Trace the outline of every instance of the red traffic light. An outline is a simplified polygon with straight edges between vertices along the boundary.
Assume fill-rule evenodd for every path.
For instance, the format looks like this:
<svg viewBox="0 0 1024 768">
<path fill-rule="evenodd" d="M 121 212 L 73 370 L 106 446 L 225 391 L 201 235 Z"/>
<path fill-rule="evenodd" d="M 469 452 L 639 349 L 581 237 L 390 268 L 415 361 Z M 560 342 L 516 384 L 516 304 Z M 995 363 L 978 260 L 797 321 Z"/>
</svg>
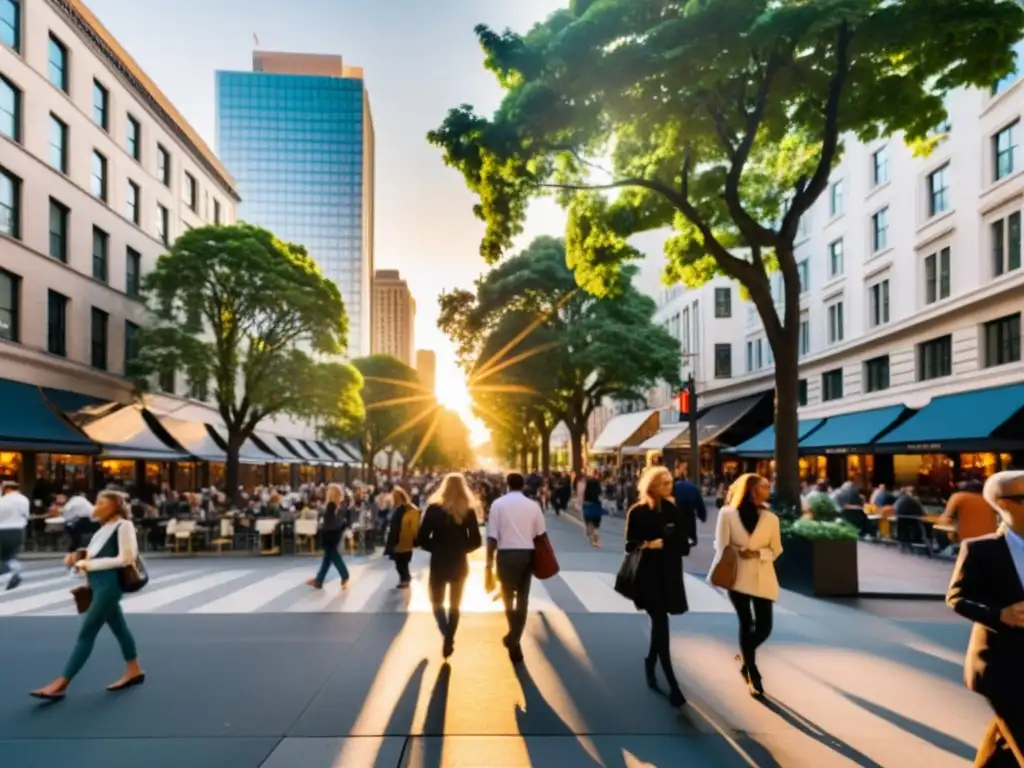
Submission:
<svg viewBox="0 0 1024 768">
<path fill-rule="evenodd" d="M 679 393 L 679 408 L 680 414 L 687 415 L 690 413 L 690 393 L 688 390 L 684 390 Z"/>
</svg>

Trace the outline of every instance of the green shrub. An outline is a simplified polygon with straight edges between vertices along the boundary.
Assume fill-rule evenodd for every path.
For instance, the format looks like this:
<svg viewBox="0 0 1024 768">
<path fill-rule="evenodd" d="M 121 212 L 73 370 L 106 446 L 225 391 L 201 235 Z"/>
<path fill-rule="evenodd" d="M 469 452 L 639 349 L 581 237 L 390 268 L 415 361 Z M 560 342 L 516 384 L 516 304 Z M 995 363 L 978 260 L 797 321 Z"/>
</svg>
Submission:
<svg viewBox="0 0 1024 768">
<path fill-rule="evenodd" d="M 786 521 L 781 524 L 781 533 L 783 538 L 789 538 L 798 537 L 811 540 L 849 540 L 856 541 L 859 537 L 858 529 L 846 521 L 840 520 L 825 521 L 814 519 L 803 519 L 794 521 Z"/>
</svg>

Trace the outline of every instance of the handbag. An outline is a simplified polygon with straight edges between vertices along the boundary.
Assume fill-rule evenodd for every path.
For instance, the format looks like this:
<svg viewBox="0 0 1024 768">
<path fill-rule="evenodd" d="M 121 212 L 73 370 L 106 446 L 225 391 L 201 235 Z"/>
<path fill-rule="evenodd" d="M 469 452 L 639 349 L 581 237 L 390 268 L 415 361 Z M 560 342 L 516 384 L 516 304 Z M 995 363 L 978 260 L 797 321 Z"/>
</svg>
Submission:
<svg viewBox="0 0 1024 768">
<path fill-rule="evenodd" d="M 615 591 L 624 597 L 630 600 L 634 600 L 636 591 L 636 579 L 642 555 L 642 550 L 636 549 L 627 553 L 624 558 L 616 576 L 614 587 Z"/>
<path fill-rule="evenodd" d="M 134 593 L 139 591 L 145 587 L 149 581 L 149 575 L 140 555 L 137 555 L 135 560 L 132 564 L 119 568 L 118 577 L 119 584 L 123 593 Z"/>
<path fill-rule="evenodd" d="M 714 586 L 730 590 L 734 587 L 737 579 L 739 558 L 736 548 L 732 546 L 727 546 L 723 551 L 719 559 L 711 573 L 709 579 L 710 583 Z"/>
<path fill-rule="evenodd" d="M 541 580 L 549 579 L 558 574 L 560 569 L 553 547 L 547 534 L 544 533 L 534 539 L 533 573 L 535 577 Z"/>
<path fill-rule="evenodd" d="M 93 595 L 91 587 L 87 586 L 81 586 L 70 590 L 74 600 L 76 609 L 80 615 L 88 611 L 91 605 Z"/>
</svg>

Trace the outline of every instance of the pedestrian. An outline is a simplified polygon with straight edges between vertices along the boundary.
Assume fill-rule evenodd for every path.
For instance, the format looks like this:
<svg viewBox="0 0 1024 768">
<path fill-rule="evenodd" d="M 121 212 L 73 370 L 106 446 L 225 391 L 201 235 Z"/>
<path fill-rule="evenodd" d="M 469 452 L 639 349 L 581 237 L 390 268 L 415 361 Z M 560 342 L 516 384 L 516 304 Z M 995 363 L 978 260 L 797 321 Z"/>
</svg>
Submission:
<svg viewBox="0 0 1024 768">
<path fill-rule="evenodd" d="M 443 638 L 443 657 L 448 658 L 454 653 L 454 641 L 460 618 L 460 607 L 465 582 L 469 572 L 468 555 L 482 545 L 478 515 L 479 503 L 470 489 L 465 477 L 460 473 L 452 473 L 445 476 L 436 492 L 430 499 L 419 528 L 417 545 L 431 554 L 428 585 L 433 614 Z M 445 610 L 446 592 L 448 609 Z"/>
<path fill-rule="evenodd" d="M 601 548 L 599 532 L 602 518 L 605 512 L 601 499 L 601 484 L 596 472 L 591 476 L 586 478 L 583 489 L 583 497 L 581 507 L 582 516 L 585 524 L 587 536 L 591 545 L 596 548 Z"/>
<path fill-rule="evenodd" d="M 710 580 L 728 548 L 736 555 L 736 571 L 728 595 L 738 617 L 741 673 L 753 696 L 764 696 L 762 677 L 756 663 L 756 650 L 771 636 L 773 621 L 773 603 L 778 600 L 779 588 L 774 562 L 782 553 L 779 519 L 766 505 L 772 490 L 768 480 L 750 472 L 740 476 L 729 489 L 725 507 L 719 510 L 715 539 L 715 559 L 709 574 Z"/>
<path fill-rule="evenodd" d="M 397 589 L 408 588 L 411 582 L 410 565 L 415 544 L 420 529 L 420 510 L 412 504 L 410 496 L 403 488 L 396 486 L 392 493 L 395 510 L 390 521 L 388 537 L 385 553 L 393 560 L 400 579 Z"/>
<path fill-rule="evenodd" d="M 984 697 L 993 709 L 994 716 L 978 749 L 974 766 L 1024 766 L 1024 705 L 1020 693 L 1024 684 L 1024 471 L 1004 471 L 991 476 L 984 485 L 983 497 L 1002 519 L 1003 524 L 997 533 L 962 541 L 946 602 L 956 613 L 973 622 L 965 663 L 965 682 L 968 688 Z"/>
<path fill-rule="evenodd" d="M 529 596 L 533 573 L 533 561 L 536 539 L 547 532 L 543 513 L 538 503 L 524 495 L 525 478 L 519 473 L 511 473 L 506 478 L 507 493 L 493 502 L 488 522 L 486 586 L 487 591 L 492 591 L 495 579 L 495 567 L 508 624 L 508 632 L 502 640 L 513 663 L 520 663 L 523 659 L 521 644 L 528 612 Z"/>
<path fill-rule="evenodd" d="M 330 484 L 326 492 L 326 505 L 323 512 L 320 535 L 323 552 L 321 564 L 316 576 L 305 583 L 315 589 L 321 589 L 331 566 L 335 567 L 339 574 L 342 590 L 348 589 L 350 575 L 339 549 L 346 525 L 346 516 L 342 509 L 343 492 L 340 485 Z"/>
<path fill-rule="evenodd" d="M 31 695 L 37 698 L 54 701 L 63 699 L 69 685 L 90 657 L 98 634 L 104 625 L 108 626 L 116 638 L 127 666 L 124 675 L 106 689 L 113 692 L 143 684 L 145 675 L 139 664 L 135 641 L 130 631 L 120 604 L 123 595 L 121 571 L 135 565 L 139 558 L 136 531 L 131 521 L 127 501 L 122 493 L 102 490 L 97 499 L 93 514 L 102 527 L 92 537 L 87 550 L 68 554 L 64 564 L 86 575 L 91 593 L 91 603 L 84 614 L 76 644 L 61 676 L 43 688 L 33 691 Z"/>
<path fill-rule="evenodd" d="M 634 582 L 634 605 L 648 614 L 651 626 L 650 644 L 645 663 L 646 682 L 651 689 L 657 690 L 656 665 L 659 660 L 668 686 L 668 696 L 671 706 L 682 707 L 686 701 L 674 673 L 670 650 L 669 615 L 683 615 L 689 610 L 683 579 L 683 557 L 689 553 L 690 540 L 696 540 L 696 519 L 691 511 L 677 508 L 673 502 L 673 477 L 665 466 L 653 466 L 644 471 L 638 485 L 639 500 L 627 511 L 625 546 L 627 553 L 639 550 L 641 554 Z"/>
<path fill-rule="evenodd" d="M 30 502 L 20 491 L 17 482 L 7 481 L 0 485 L 0 575 L 11 573 L 5 590 L 15 589 L 22 581 L 22 569 L 18 555 L 24 543 L 24 534 L 30 515 Z"/>
</svg>

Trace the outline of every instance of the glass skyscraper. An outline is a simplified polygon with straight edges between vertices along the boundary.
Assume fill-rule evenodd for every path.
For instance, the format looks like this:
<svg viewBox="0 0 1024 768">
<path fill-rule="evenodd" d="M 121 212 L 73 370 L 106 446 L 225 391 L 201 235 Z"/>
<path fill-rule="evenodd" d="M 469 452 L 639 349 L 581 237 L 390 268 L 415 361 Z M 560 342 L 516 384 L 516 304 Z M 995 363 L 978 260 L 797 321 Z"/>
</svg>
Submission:
<svg viewBox="0 0 1024 768">
<path fill-rule="evenodd" d="M 349 319 L 349 356 L 354 357 L 370 354 L 370 311 L 373 256 L 374 131 L 362 69 L 344 65 L 341 57 L 255 51 L 252 72 L 216 72 L 217 154 L 236 180 L 242 201 L 238 208 L 238 219 L 269 229 L 285 241 L 302 244 L 340 289 Z"/>
</svg>

